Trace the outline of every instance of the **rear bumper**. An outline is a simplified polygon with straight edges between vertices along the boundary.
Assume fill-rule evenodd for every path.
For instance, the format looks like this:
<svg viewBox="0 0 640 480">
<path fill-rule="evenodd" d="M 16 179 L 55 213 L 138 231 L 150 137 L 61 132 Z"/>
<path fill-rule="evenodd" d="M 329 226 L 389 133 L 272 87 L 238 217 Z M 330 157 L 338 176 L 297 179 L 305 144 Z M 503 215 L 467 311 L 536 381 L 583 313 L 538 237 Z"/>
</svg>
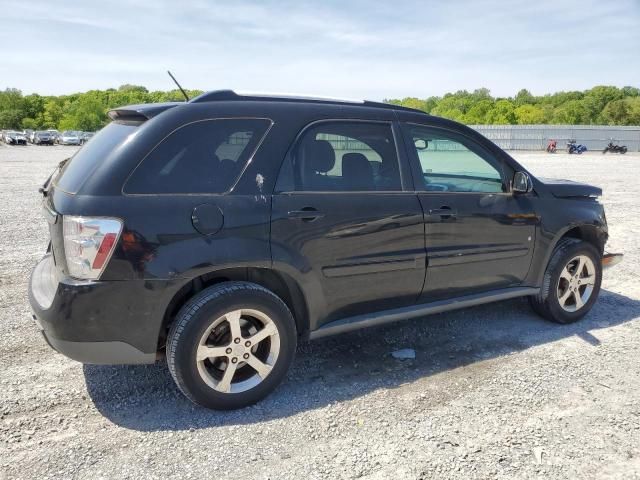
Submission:
<svg viewBox="0 0 640 480">
<path fill-rule="evenodd" d="M 147 354 L 124 342 L 80 342 L 61 340 L 49 335 L 42 330 L 43 337 L 50 347 L 69 358 L 87 364 L 103 364 L 107 365 L 120 364 L 145 364 L 154 363 L 157 355 L 153 353 Z"/>
<path fill-rule="evenodd" d="M 130 364 L 151 363 L 155 362 L 159 337 L 167 304 L 173 296 L 173 285 L 168 281 L 147 281 L 141 280 L 119 281 L 79 281 L 71 278 L 61 277 L 54 264 L 52 255 L 48 254 L 37 264 L 32 273 L 29 288 L 29 300 L 34 313 L 33 317 L 51 347 L 70 358 L 84 363 L 101 364 Z"/>
</svg>

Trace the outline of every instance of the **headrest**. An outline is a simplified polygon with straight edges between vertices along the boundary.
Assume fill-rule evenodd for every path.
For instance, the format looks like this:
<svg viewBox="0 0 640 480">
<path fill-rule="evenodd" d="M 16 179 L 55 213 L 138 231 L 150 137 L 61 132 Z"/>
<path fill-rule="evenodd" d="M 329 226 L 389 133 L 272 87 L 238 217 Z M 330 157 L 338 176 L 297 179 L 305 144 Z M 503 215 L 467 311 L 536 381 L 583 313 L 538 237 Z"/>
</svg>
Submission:
<svg viewBox="0 0 640 480">
<path fill-rule="evenodd" d="M 306 144 L 305 148 L 306 162 L 307 168 L 314 171 L 322 173 L 326 173 L 333 169 L 335 162 L 335 153 L 331 144 L 325 140 L 312 140 Z"/>
<path fill-rule="evenodd" d="M 372 166 L 366 157 L 360 153 L 348 153 L 342 156 L 342 166 L 343 176 L 353 177 L 362 175 L 371 176 L 373 172 Z"/>
</svg>

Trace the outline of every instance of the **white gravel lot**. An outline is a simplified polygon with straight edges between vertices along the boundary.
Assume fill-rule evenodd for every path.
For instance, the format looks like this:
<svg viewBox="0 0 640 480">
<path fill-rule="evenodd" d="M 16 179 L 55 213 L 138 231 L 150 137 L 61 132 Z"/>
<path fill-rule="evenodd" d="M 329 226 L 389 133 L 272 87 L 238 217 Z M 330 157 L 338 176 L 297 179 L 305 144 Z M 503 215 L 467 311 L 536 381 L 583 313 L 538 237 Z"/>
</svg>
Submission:
<svg viewBox="0 0 640 480">
<path fill-rule="evenodd" d="M 266 400 L 245 410 L 224 413 L 208 411 L 190 404 L 174 387 L 165 365 L 121 367 L 83 366 L 49 350 L 32 322 L 26 295 L 29 271 L 46 249 L 47 232 L 37 188 L 58 162 L 76 150 L 71 147 L 0 147 L 0 479 L 11 478 L 310 478 L 510 478 L 640 478 L 640 182 L 640 153 L 618 156 L 590 153 L 580 156 L 515 153 L 516 158 L 538 175 L 590 182 L 603 187 L 611 237 L 608 250 L 625 252 L 624 263 L 606 272 L 600 301 L 583 321 L 566 327 L 548 323 L 534 315 L 523 298 L 321 340 L 301 347 L 287 381 Z M 402 348 L 416 349 L 415 360 L 395 360 L 389 353 Z"/>
</svg>

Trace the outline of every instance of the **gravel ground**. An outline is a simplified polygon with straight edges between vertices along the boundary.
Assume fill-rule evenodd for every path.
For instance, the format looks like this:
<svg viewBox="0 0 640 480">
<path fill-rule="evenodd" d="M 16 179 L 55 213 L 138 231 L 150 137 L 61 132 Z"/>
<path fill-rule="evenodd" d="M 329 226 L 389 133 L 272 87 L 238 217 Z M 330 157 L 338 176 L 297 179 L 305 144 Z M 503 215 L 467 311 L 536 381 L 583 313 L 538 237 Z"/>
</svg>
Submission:
<svg viewBox="0 0 640 480">
<path fill-rule="evenodd" d="M 625 251 L 625 262 L 606 273 L 600 300 L 585 320 L 569 327 L 546 323 L 531 312 L 525 300 L 513 300 L 331 338 L 301 346 L 287 381 L 270 397 L 254 407 L 227 413 L 211 412 L 190 404 L 174 387 L 165 364 L 123 367 L 83 366 L 49 350 L 31 321 L 26 292 L 29 271 L 45 250 L 47 230 L 40 211 L 37 188 L 57 163 L 75 150 L 70 147 L 0 147 L 0 478 L 284 478 L 640 478 L 640 241 L 639 153 L 620 156 L 518 153 L 514 156 L 538 175 L 587 181 L 603 187 L 611 236 L 609 251 Z M 397 360 L 390 353 L 403 348 L 416 349 L 415 360 Z"/>
</svg>

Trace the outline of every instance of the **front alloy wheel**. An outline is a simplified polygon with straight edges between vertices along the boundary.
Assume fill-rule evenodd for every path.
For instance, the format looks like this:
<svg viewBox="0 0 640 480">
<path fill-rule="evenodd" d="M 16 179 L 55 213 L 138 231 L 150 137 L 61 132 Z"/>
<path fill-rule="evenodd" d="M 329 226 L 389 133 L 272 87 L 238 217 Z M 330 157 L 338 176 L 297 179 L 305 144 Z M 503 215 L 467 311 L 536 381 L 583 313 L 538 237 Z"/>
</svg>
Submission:
<svg viewBox="0 0 640 480">
<path fill-rule="evenodd" d="M 580 239 L 568 237 L 561 239 L 552 254 L 544 275 L 543 281 L 539 294 L 529 297 L 530 303 L 536 312 L 545 318 L 558 323 L 567 324 L 577 321 L 589 312 L 597 299 L 602 279 L 602 254 L 595 246 Z"/>
<path fill-rule="evenodd" d="M 560 306 L 567 312 L 575 312 L 581 309 L 589 300 L 593 292 L 596 279 L 595 266 L 591 258 L 585 255 L 579 255 L 569 261 L 561 271 L 556 290 Z"/>
</svg>

